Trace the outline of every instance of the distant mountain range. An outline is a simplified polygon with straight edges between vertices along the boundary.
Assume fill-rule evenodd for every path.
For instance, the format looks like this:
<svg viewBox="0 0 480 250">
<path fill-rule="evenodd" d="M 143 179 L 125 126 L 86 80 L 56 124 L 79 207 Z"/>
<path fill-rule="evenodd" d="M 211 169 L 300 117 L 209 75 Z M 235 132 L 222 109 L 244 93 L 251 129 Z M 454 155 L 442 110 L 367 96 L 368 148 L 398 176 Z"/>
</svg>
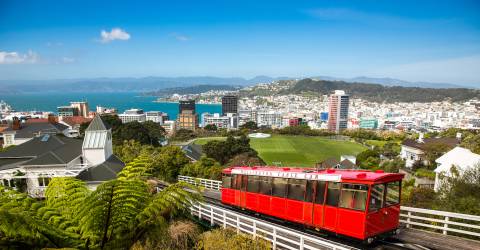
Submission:
<svg viewBox="0 0 480 250">
<path fill-rule="evenodd" d="M 30 92 L 150 92 L 168 88 L 185 87 L 199 85 L 220 85 L 247 86 L 262 83 L 267 83 L 278 80 L 282 80 L 297 79 L 293 77 L 279 77 L 259 76 L 249 79 L 235 77 L 191 76 L 193 77 L 155 77 L 133 78 L 100 78 L 78 79 L 42 80 L 0 80 L 0 86 L 4 94 L 12 94 Z M 312 77 L 312 79 L 341 81 L 348 82 L 375 83 L 387 86 L 419 87 L 428 88 L 452 88 L 465 87 L 459 85 L 443 83 L 409 82 L 390 78 L 374 78 L 368 77 L 342 78 L 323 76 Z"/>
</svg>

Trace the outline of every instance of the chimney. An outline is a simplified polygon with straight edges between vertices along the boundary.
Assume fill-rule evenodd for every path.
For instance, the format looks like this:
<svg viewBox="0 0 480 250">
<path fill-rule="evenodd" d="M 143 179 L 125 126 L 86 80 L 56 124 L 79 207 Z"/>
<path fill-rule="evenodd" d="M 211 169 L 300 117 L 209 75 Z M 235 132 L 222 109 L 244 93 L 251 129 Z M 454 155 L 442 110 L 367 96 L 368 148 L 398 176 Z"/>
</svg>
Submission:
<svg viewBox="0 0 480 250">
<path fill-rule="evenodd" d="M 18 117 L 13 117 L 12 128 L 14 130 L 20 130 L 21 128 L 21 123 Z"/>
<path fill-rule="evenodd" d="M 48 122 L 51 123 L 57 123 L 56 117 L 52 114 L 49 114 L 48 117 Z"/>
</svg>

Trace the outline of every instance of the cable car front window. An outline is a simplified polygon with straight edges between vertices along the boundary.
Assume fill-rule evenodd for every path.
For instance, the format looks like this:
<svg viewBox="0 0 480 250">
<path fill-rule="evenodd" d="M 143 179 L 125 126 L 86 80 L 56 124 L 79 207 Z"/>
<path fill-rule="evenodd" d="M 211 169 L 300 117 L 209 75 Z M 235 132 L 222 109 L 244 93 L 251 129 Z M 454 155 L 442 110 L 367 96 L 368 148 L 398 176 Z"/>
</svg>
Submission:
<svg viewBox="0 0 480 250">
<path fill-rule="evenodd" d="M 400 203 L 400 181 L 397 181 L 393 182 L 387 183 L 386 200 L 386 206 L 388 206 L 395 205 Z"/>
<path fill-rule="evenodd" d="M 329 182 L 328 184 L 327 197 L 326 205 L 333 206 L 337 207 L 338 205 L 339 200 L 340 188 L 341 187 L 340 183 L 333 182 Z"/>
<path fill-rule="evenodd" d="M 373 185 L 372 187 L 369 204 L 369 211 L 375 211 L 383 207 L 384 199 L 385 185 L 383 184 L 375 184 L 377 185 Z"/>
<path fill-rule="evenodd" d="M 342 184 L 341 195 L 339 206 L 343 208 L 352 209 L 361 211 L 365 211 L 368 191 L 368 185 L 352 184 L 345 183 L 347 184 Z"/>
</svg>

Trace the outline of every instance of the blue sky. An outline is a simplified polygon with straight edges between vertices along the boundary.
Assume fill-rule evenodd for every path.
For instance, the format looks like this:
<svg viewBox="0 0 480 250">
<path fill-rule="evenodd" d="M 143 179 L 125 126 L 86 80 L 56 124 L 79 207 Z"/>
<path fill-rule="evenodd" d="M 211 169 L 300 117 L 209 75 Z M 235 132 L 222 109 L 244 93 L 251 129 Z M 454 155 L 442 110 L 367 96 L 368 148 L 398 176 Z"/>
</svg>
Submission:
<svg viewBox="0 0 480 250">
<path fill-rule="evenodd" d="M 196 76 L 200 75 L 252 77 L 258 75 L 281 76 L 317 76 L 321 75 L 343 77 L 367 76 L 376 77 L 391 77 L 412 81 L 446 82 L 461 84 L 480 85 L 480 1 L 258 1 L 25 1 L 15 1 L 3 0 L 0 4 L 0 79 L 42 79 L 108 77 L 179 76 Z"/>
</svg>

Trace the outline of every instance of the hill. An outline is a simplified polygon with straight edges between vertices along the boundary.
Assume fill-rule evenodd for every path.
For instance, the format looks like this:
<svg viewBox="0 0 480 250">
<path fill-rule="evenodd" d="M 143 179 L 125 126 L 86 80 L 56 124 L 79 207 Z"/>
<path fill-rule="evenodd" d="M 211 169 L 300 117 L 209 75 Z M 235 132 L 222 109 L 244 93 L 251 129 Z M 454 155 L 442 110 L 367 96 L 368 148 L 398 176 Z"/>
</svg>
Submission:
<svg viewBox="0 0 480 250">
<path fill-rule="evenodd" d="M 292 86 L 279 92 L 285 94 L 290 93 L 294 93 L 298 94 L 302 93 L 313 92 L 320 94 L 328 94 L 337 89 L 344 90 L 351 95 L 357 97 L 371 101 L 380 102 L 428 102 L 448 100 L 456 102 L 469 100 L 473 98 L 480 98 L 480 90 L 476 89 L 460 88 L 426 88 L 412 87 L 390 86 L 385 86 L 380 84 L 360 83 L 350 83 L 343 81 L 321 80 L 314 80 L 307 78 L 290 85 Z"/>
</svg>

